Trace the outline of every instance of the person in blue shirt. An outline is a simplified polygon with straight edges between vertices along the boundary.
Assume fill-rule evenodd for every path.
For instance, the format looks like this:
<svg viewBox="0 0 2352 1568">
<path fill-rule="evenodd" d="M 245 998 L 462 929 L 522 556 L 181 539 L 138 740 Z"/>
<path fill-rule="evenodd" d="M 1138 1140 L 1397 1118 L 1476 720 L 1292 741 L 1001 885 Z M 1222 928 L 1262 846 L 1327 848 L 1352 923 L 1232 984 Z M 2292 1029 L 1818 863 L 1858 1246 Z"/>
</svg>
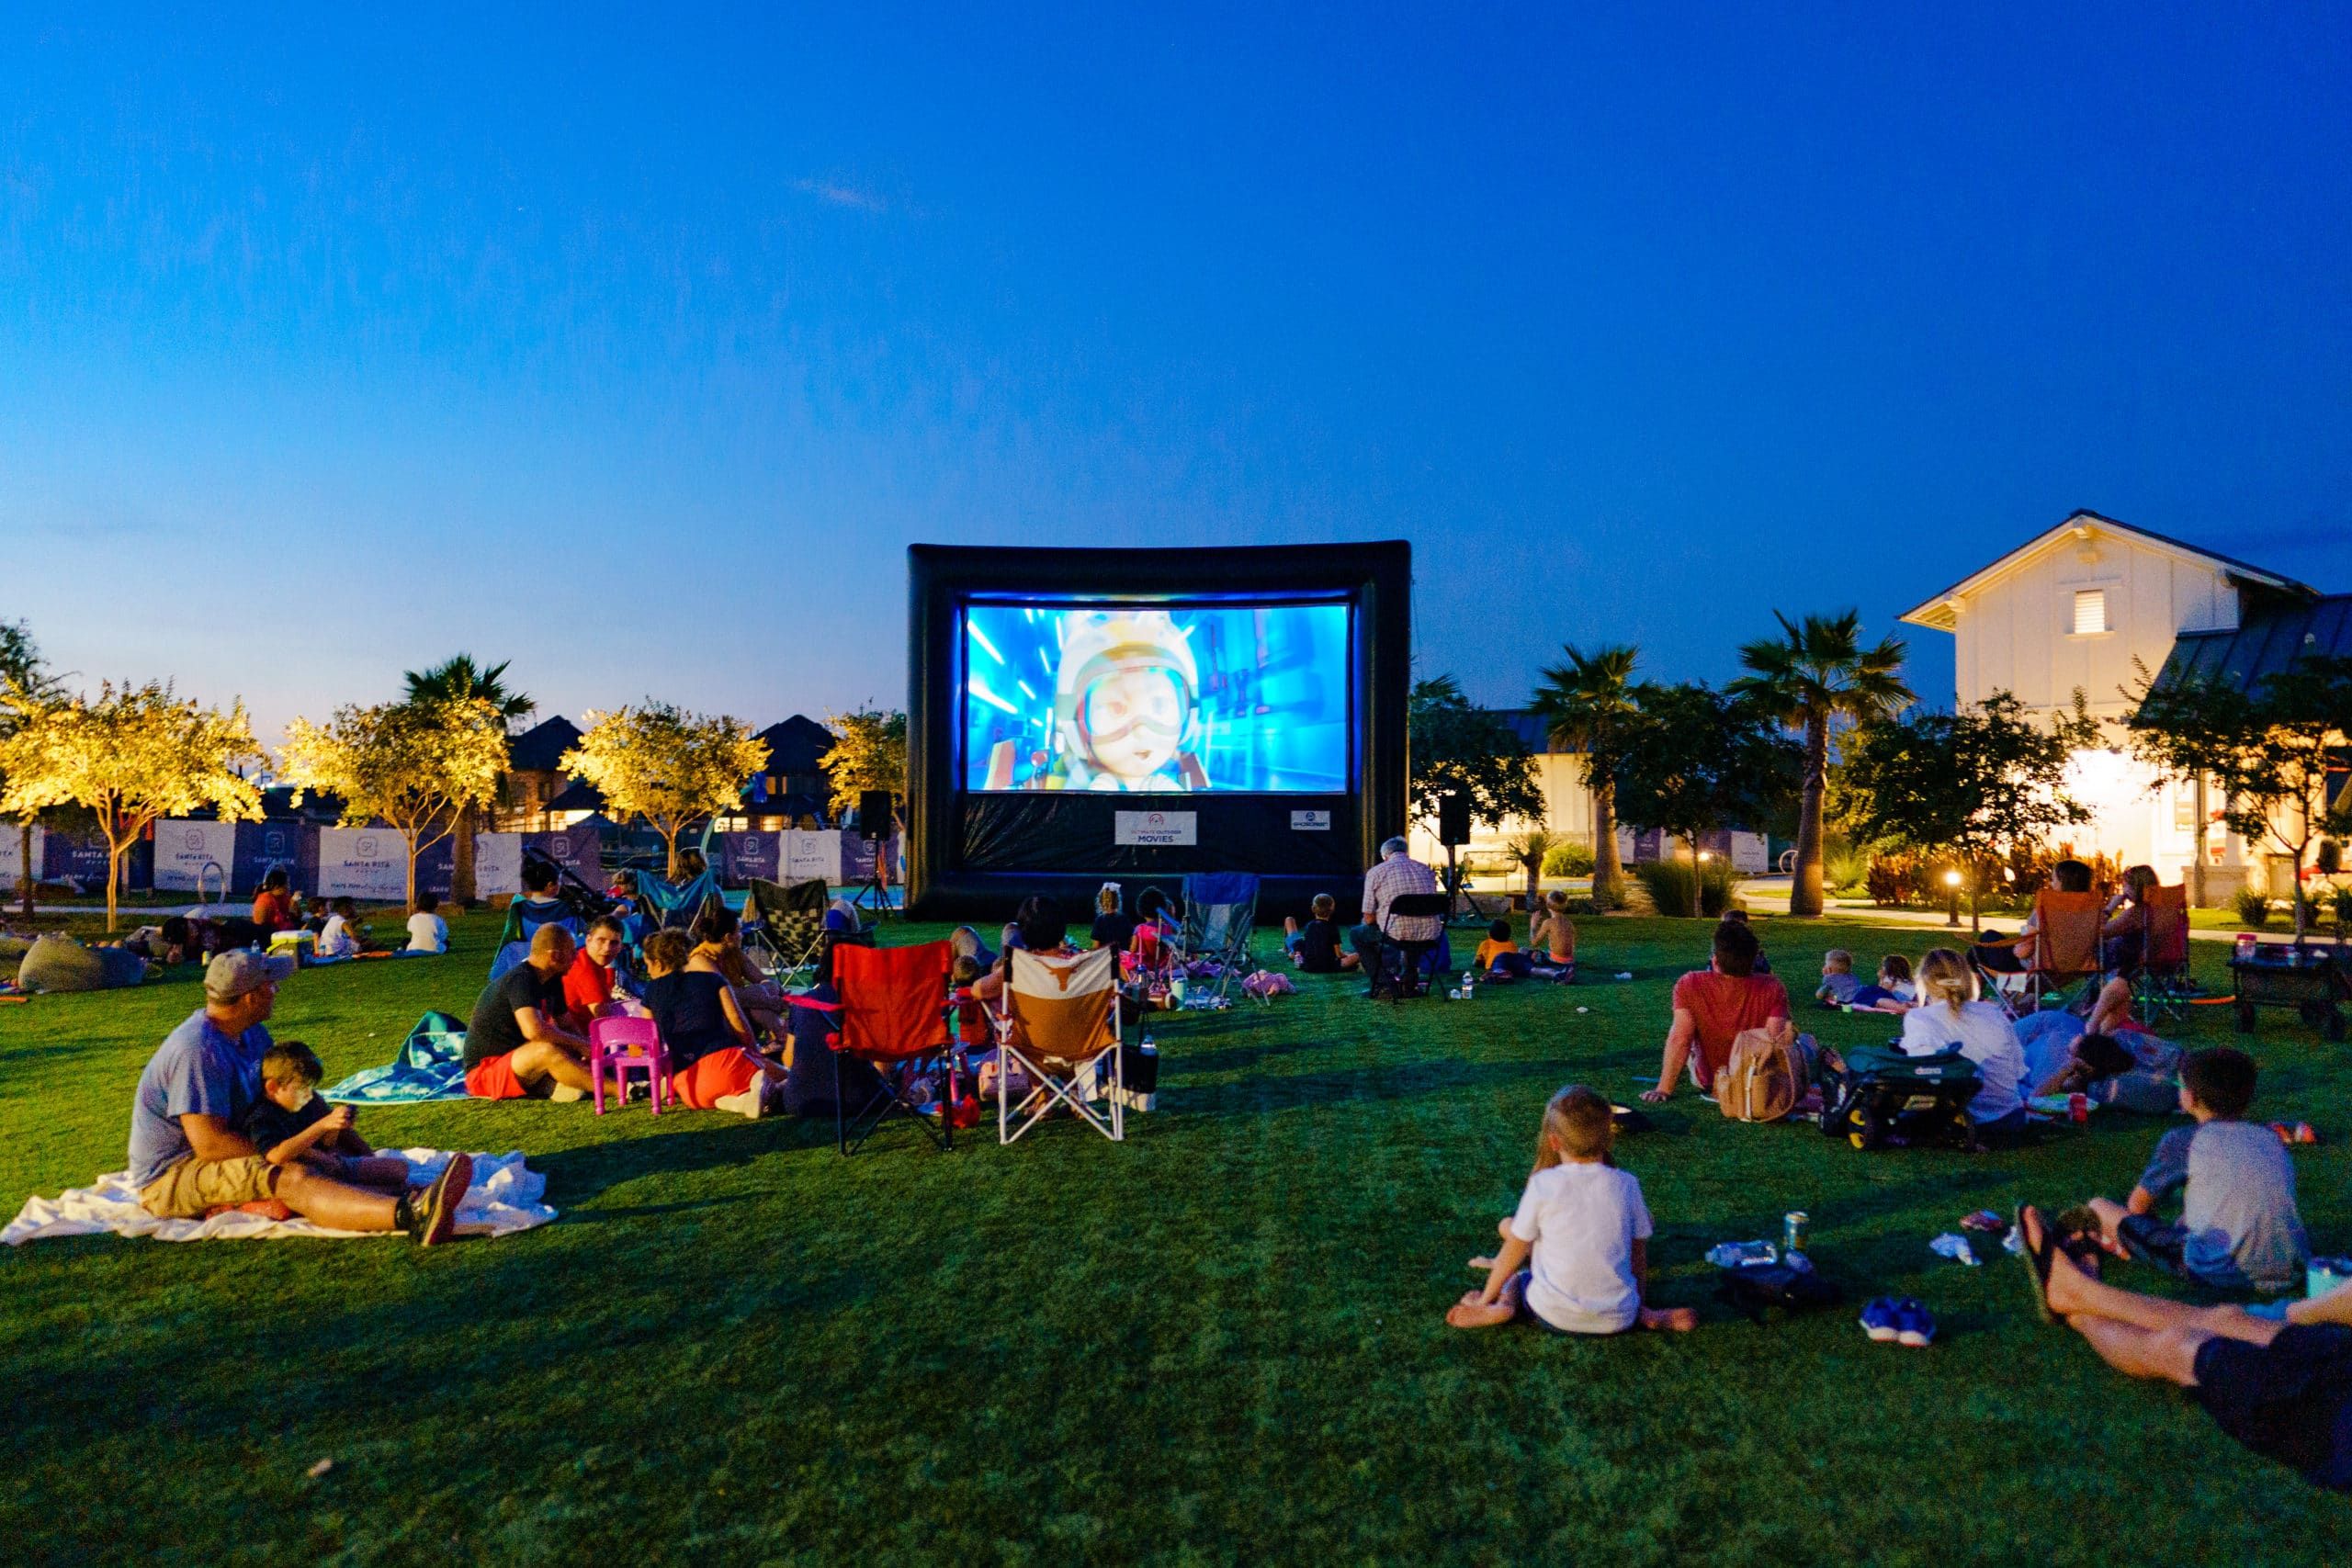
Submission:
<svg viewBox="0 0 2352 1568">
<path fill-rule="evenodd" d="M 207 966 L 205 1006 L 169 1034 L 141 1075 L 134 1096 L 128 1151 L 130 1180 L 140 1189 L 141 1206 L 159 1218 L 202 1218 L 212 1209 L 273 1200 L 327 1228 L 359 1231 L 405 1230 L 422 1245 L 447 1240 L 471 1171 L 469 1157 L 458 1153 L 431 1188 L 413 1200 L 348 1185 L 301 1165 L 274 1166 L 236 1126 L 261 1095 L 261 1060 L 273 1043 L 266 1028 L 279 983 L 293 972 L 293 960 L 240 950 L 220 953 Z"/>
</svg>

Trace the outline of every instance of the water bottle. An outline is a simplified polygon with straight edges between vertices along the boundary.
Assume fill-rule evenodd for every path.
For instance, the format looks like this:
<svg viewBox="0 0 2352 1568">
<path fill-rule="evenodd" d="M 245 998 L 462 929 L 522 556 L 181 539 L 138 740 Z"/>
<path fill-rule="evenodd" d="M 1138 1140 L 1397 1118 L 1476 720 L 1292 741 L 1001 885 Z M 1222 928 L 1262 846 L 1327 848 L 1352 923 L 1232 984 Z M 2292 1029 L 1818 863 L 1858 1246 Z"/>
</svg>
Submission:
<svg viewBox="0 0 2352 1568">
<path fill-rule="evenodd" d="M 1475 999 L 1475 976 L 1473 971 L 1464 970 L 1462 985 L 1462 994 L 1464 1001 L 1471 1001 Z"/>
</svg>

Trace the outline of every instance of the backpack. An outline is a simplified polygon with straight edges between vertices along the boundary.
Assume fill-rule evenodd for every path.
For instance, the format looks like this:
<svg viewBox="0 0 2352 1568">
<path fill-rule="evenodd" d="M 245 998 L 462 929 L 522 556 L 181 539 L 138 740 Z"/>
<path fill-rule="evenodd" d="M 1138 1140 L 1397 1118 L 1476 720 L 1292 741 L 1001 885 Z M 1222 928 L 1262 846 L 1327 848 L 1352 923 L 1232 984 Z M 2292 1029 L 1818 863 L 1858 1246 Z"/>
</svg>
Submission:
<svg viewBox="0 0 2352 1568">
<path fill-rule="evenodd" d="M 1842 1292 L 1834 1283 L 1807 1269 L 1798 1269 L 1781 1262 L 1722 1269 L 1717 1295 L 1760 1325 L 1775 1308 L 1788 1314 L 1837 1303 Z"/>
<path fill-rule="evenodd" d="M 1777 1122 L 1792 1114 L 1806 1092 L 1806 1074 L 1797 1051 L 1793 1027 L 1784 1019 L 1774 1019 L 1763 1027 L 1742 1030 L 1733 1042 L 1728 1062 L 1715 1076 L 1714 1090 L 1719 1107 L 1726 1118 L 1745 1122 Z"/>
</svg>

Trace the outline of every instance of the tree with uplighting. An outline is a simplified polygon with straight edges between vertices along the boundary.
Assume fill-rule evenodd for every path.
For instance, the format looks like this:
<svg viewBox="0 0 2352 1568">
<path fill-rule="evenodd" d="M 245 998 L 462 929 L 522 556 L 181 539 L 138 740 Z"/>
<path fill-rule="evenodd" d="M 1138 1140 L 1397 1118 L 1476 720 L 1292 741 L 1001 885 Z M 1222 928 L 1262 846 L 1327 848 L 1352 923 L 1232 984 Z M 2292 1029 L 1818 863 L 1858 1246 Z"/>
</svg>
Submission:
<svg viewBox="0 0 2352 1568">
<path fill-rule="evenodd" d="M 21 623 L 0 623 L 0 695 L 17 693 L 27 705 L 36 706 L 56 701 L 62 694 L 62 687 L 47 667 L 28 626 Z M 21 914 L 28 919 L 33 914 L 40 871 L 33 861 L 32 834 L 44 813 L 40 807 L 31 807 L 15 814 L 19 840 Z M 17 724 L 17 708 L 0 705 L 0 738 L 11 732 Z M 0 773 L 0 795 L 6 792 L 6 775 Z"/>
<path fill-rule="evenodd" d="M 435 666 L 404 672 L 405 700 L 413 704 L 429 704 L 454 699 L 478 698 L 489 704 L 510 736 L 516 721 L 536 710 L 536 700 L 526 693 L 510 688 L 504 681 L 508 661 L 482 666 L 469 653 L 461 652 Z M 478 901 L 474 840 L 483 807 L 503 796 L 505 760 L 502 760 L 500 779 L 489 801 L 462 807 L 453 833 L 452 901 L 469 908 Z"/>
<path fill-rule="evenodd" d="M 1951 713 L 1917 712 L 1863 725 L 1849 735 L 1829 802 L 1831 813 L 1856 840 L 1964 862 L 1973 925 L 1978 908 L 1978 864 L 2007 846 L 2042 841 L 2052 829 L 2088 822 L 2092 814 L 2065 793 L 2066 773 L 2075 750 L 2101 744 L 2102 733 L 2077 689 L 2071 709 L 2056 712 L 2046 726 L 2034 718 L 2014 694 L 2003 689 Z"/>
<path fill-rule="evenodd" d="M 665 875 L 674 881 L 679 874 L 678 836 L 691 824 L 739 807 L 749 780 L 766 764 L 766 749 L 744 723 L 729 716 L 702 716 L 650 700 L 639 706 L 586 715 L 590 724 L 578 745 L 560 758 L 559 767 L 598 788 L 616 814 L 643 820 L 661 836 L 666 848 Z"/>
<path fill-rule="evenodd" d="M 0 739 L 0 813 L 17 818 L 57 806 L 78 806 L 92 814 L 108 847 L 107 919 L 109 933 L 119 927 L 119 899 L 130 852 L 160 818 L 210 806 L 223 821 L 257 820 L 262 816 L 259 792 L 241 770 L 266 760 L 254 739 L 242 702 L 224 713 L 176 696 L 170 682 L 114 685 L 108 681 L 96 697 L 41 694 L 14 684 L 0 695 L 8 731 Z"/>
<path fill-rule="evenodd" d="M 1456 795 L 1467 800 L 1471 821 L 1498 827 L 1510 818 L 1542 818 L 1544 807 L 1529 749 L 1508 722 L 1493 712 L 1473 706 L 1455 677 L 1442 675 L 1416 682 L 1408 695 L 1408 808 L 1415 818 L 1434 828 L 1444 797 Z M 1446 845 L 1449 868 L 1457 846 Z"/>
<path fill-rule="evenodd" d="M 477 696 L 338 708 L 324 727 L 298 716 L 291 722 L 280 758 L 281 779 L 296 786 L 296 804 L 311 791 L 339 799 L 344 827 L 368 827 L 380 820 L 402 837 L 406 851 L 406 893 L 412 907 L 415 899 L 417 862 L 426 850 L 456 833 L 472 812 L 492 801 L 508 758 L 506 723 L 491 703 Z"/>
<path fill-rule="evenodd" d="M 835 741 L 818 761 L 831 789 L 828 806 L 836 821 L 858 803 L 862 791 L 887 792 L 896 803 L 905 795 L 908 749 L 907 716 L 901 710 L 860 710 L 846 715 L 828 712 L 826 724 Z"/>
<path fill-rule="evenodd" d="M 1634 828 L 1657 830 L 1688 844 L 1694 874 L 1700 865 L 1700 839 L 1708 832 L 1754 822 L 1785 802 L 1796 781 L 1802 754 L 1769 712 L 1736 694 L 1696 682 L 1679 685 L 1643 683 L 1633 687 L 1635 710 L 1623 719 L 1609 774 L 1621 818 Z"/>
<path fill-rule="evenodd" d="M 2314 843 L 2327 831 L 2352 829 L 2352 786 L 2332 801 L 2327 788 L 2331 771 L 2340 767 L 2347 737 L 2352 737 L 2352 659 L 2322 655 L 2262 677 L 2249 691 L 2214 675 L 2189 673 L 2158 682 L 2142 673 L 2138 707 L 2127 722 L 2135 753 L 2165 777 L 2185 782 L 2206 777 L 2223 801 L 2220 818 L 2250 846 L 2274 843 L 2296 868 L 2293 895 L 2297 939 L 2308 933 L 2309 909 L 2301 872 Z"/>
</svg>

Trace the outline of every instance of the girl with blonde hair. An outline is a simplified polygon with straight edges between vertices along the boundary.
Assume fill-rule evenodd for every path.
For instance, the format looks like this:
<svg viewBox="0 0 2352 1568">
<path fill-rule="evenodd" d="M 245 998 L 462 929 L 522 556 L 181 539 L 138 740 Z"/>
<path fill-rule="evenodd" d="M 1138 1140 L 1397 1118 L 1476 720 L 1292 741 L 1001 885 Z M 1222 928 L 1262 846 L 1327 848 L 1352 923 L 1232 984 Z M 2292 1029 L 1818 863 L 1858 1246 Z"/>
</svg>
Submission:
<svg viewBox="0 0 2352 1568">
<path fill-rule="evenodd" d="M 1916 969 L 1919 1004 L 1905 1014 L 1900 1047 L 1909 1055 L 1934 1055 L 1957 1044 L 1962 1056 L 1977 1066 L 1981 1087 L 1968 1108 L 1980 1134 L 2009 1135 L 2024 1129 L 2027 1067 L 2022 1045 L 2012 1021 L 2000 1007 L 1979 998 L 1975 971 L 1959 952 L 1940 947 L 1926 953 Z"/>
</svg>

